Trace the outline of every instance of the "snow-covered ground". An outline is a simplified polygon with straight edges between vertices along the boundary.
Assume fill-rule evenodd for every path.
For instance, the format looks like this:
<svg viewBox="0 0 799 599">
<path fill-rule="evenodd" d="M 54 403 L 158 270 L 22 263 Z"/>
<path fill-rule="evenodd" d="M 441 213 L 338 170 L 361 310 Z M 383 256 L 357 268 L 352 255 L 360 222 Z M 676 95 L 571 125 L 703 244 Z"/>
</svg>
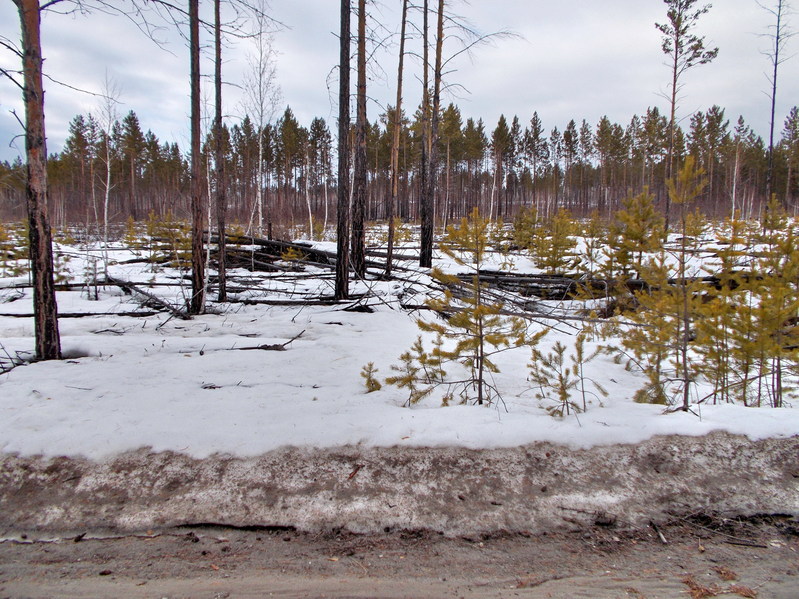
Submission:
<svg viewBox="0 0 799 599">
<path fill-rule="evenodd" d="M 284 446 L 455 446 L 471 448 L 514 447 L 542 440 L 578 447 L 639 442 L 660 434 L 702 435 L 720 429 L 758 439 L 799 434 L 799 410 L 789 407 L 777 409 L 705 404 L 695 406 L 695 413 L 664 413 L 663 406 L 635 404 L 631 399 L 644 380 L 603 354 L 586 365 L 586 375 L 608 389 L 608 398 L 592 397 L 587 412 L 556 419 L 545 410 L 551 402 L 537 399 L 528 380 L 529 347 L 511 350 L 496 357 L 501 371 L 493 377 L 504 398 L 490 406 L 462 405 L 442 408 L 434 395 L 411 407 L 404 407 L 408 393 L 391 385 L 367 394 L 360 371 L 367 362 L 373 362 L 381 379 L 391 374 L 391 367 L 420 333 L 414 320 L 421 315 L 401 310 L 399 301 L 421 304 L 423 286 L 412 282 L 417 273 L 395 282 L 369 282 L 371 313 L 345 310 L 346 306 L 287 306 L 208 303 L 213 312 L 184 322 L 165 313 L 143 317 L 117 315 L 139 309 L 142 298 L 128 295 L 115 287 L 100 287 L 98 301 L 88 299 L 86 289 L 58 292 L 59 313 L 93 313 L 99 316 L 60 319 L 64 361 L 21 365 L 0 376 L 0 452 L 47 456 L 68 455 L 100 459 L 143 446 L 204 457 L 217 453 L 251 457 Z M 33 318 L 11 316 L 32 313 L 31 290 L 14 288 L 20 279 L 0 279 L 0 357 L 28 356 L 33 347 Z M 330 271 L 306 271 L 301 278 L 231 271 L 231 286 L 252 288 L 235 294 L 238 298 L 281 300 L 299 299 L 306 293 L 333 293 Z M 162 269 L 153 273 L 147 264 L 117 264 L 110 267 L 112 276 L 136 283 L 173 304 L 183 305 L 186 281 L 176 270 Z M 559 340 L 569 345 L 576 328 L 560 323 L 543 340 L 544 352 Z M 85 252 L 76 249 L 68 266 L 77 282 L 85 280 Z M 283 351 L 248 349 L 267 344 L 282 344 L 293 339 Z M 119 261 L 131 256 L 125 249 L 111 253 Z M 365 292 L 365 284 L 353 284 L 353 292 Z"/>
</svg>

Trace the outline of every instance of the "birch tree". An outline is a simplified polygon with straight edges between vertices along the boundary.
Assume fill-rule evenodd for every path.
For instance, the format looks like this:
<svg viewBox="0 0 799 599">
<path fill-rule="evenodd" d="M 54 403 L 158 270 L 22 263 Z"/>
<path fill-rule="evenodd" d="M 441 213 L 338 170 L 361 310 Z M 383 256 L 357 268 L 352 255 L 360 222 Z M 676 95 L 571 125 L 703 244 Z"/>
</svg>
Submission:
<svg viewBox="0 0 799 599">
<path fill-rule="evenodd" d="M 216 206 L 218 245 L 218 302 L 224 302 L 227 298 L 226 273 L 226 192 L 223 121 L 222 116 L 222 70 L 220 0 L 214 0 L 214 41 L 215 53 L 214 57 L 215 69 L 215 75 L 214 79 L 215 89 L 214 149 L 215 174 L 216 182 Z"/>
<path fill-rule="evenodd" d="M 259 235 L 263 235 L 264 219 L 264 204 L 265 170 L 264 151 L 266 128 L 273 121 L 281 101 L 281 92 L 277 79 L 275 52 L 272 45 L 272 37 L 268 30 L 269 22 L 265 15 L 263 0 L 260 1 L 260 10 L 254 12 L 255 31 L 252 36 L 254 49 L 248 56 L 248 73 L 245 78 L 243 89 L 245 113 L 250 115 L 256 127 L 258 152 L 256 196 L 248 230 L 249 234 L 254 219 L 255 228 Z"/>
<path fill-rule="evenodd" d="M 103 86 L 103 97 L 100 108 L 100 122 L 102 131 L 104 155 L 101 159 L 105 166 L 105 175 L 103 185 L 103 226 L 102 230 L 104 269 L 104 274 L 108 276 L 108 254 L 107 250 L 108 240 L 108 218 L 110 198 L 112 186 L 112 138 L 114 126 L 117 122 L 117 108 L 120 93 L 118 84 L 106 73 Z"/>
</svg>

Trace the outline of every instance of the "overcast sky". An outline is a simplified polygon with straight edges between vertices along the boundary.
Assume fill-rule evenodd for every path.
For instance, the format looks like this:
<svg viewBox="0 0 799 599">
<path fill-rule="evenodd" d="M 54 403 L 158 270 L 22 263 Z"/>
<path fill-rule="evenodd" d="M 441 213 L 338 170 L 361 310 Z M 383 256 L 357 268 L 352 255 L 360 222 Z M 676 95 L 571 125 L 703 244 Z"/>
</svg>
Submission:
<svg viewBox="0 0 799 599">
<path fill-rule="evenodd" d="M 537 110 L 548 132 L 555 125 L 562 131 L 570 119 L 585 120 L 595 126 L 602 115 L 626 125 L 634 113 L 641 115 L 652 105 L 667 113 L 667 103 L 662 97 L 670 77 L 654 22 L 666 20 L 663 0 L 562 0 L 553 3 L 528 0 L 452 1 L 452 9 L 484 34 L 509 29 L 517 36 L 496 40 L 453 62 L 458 71 L 448 74 L 449 81 L 463 87 L 443 100 L 457 103 L 465 117 L 483 118 L 489 132 L 501 114 L 518 115 L 524 125 Z M 101 92 L 106 71 L 120 85 L 120 117 L 130 110 L 137 112 L 144 130 L 151 129 L 163 141 L 177 141 L 185 149 L 188 137 L 188 50 L 182 39 L 166 30 L 160 35 L 169 42 L 165 51 L 150 41 L 127 19 L 99 14 L 85 15 L 46 14 L 43 21 L 45 69 L 54 78 L 78 88 Z M 760 135 L 767 137 L 769 102 L 767 98 L 769 59 L 760 52 L 769 48 L 769 40 L 762 37 L 773 19 L 752 0 L 718 0 L 696 30 L 721 51 L 713 63 L 693 69 L 685 77 L 679 117 L 719 104 L 733 124 L 741 114 Z M 334 131 L 338 16 L 338 0 L 271 0 L 272 15 L 287 26 L 275 35 L 278 75 L 285 105 L 290 105 L 301 124 L 308 126 L 314 116 L 324 117 Z M 49 152 L 60 151 L 71 119 L 78 113 L 98 113 L 101 99 L 46 82 L 46 109 Z M 6 81 L 0 82 L 0 160 L 11 160 L 25 149 L 13 111 L 23 117 L 19 90 Z M 231 123 L 242 116 L 239 86 L 245 73 L 248 42 L 240 40 L 225 50 L 225 107 Z M 375 119 L 394 95 L 396 44 L 376 56 L 386 73 L 373 72 L 368 94 L 376 100 L 369 107 L 369 119 Z M 780 67 L 777 109 L 777 136 L 790 107 L 799 104 L 799 58 L 793 58 Z M 390 31 L 398 31 L 398 0 L 385 0 L 370 9 L 371 18 Z M 0 2 L 0 35 L 19 40 L 18 19 L 12 2 Z M 417 76 L 409 75 L 405 83 L 405 105 L 417 106 L 422 90 Z M 0 65 L 18 69 L 10 54 L 0 48 Z M 799 52 L 799 37 L 789 45 L 790 55 Z M 444 51 L 448 55 L 459 49 L 453 41 Z M 409 51 L 418 50 L 418 41 L 409 41 Z M 799 17 L 795 16 L 792 25 L 799 30 Z"/>
</svg>

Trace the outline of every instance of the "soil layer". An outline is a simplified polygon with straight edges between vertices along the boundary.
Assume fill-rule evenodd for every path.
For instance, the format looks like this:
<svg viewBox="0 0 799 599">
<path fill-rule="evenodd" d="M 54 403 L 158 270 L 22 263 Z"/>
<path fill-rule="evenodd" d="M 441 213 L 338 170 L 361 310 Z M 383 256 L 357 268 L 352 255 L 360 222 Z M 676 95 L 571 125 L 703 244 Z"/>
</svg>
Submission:
<svg viewBox="0 0 799 599">
<path fill-rule="evenodd" d="M 731 517 L 770 514 L 799 515 L 799 437 L 757 441 L 721 432 L 702 437 L 663 436 L 635 445 L 617 445 L 577 449 L 545 442 L 518 448 L 485 450 L 401 447 L 285 448 L 252 458 L 217 455 L 198 460 L 177 452 L 156 453 L 143 449 L 96 462 L 78 458 L 2 456 L 0 460 L 0 532 L 110 530 L 131 532 L 196 524 L 287 527 L 306 532 L 344 531 L 370 534 L 406 530 L 424 530 L 455 536 L 502 532 L 532 534 L 577 529 L 598 524 L 629 530 L 694 513 L 719 513 Z"/>
</svg>

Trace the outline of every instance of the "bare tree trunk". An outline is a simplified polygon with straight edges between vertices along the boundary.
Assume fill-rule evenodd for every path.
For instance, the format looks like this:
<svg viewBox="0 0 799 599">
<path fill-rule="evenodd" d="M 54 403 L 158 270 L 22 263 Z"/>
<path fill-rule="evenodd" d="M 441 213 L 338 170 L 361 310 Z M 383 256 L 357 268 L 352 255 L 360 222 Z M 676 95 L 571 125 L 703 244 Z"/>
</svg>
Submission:
<svg viewBox="0 0 799 599">
<path fill-rule="evenodd" d="M 352 210 L 352 237 L 351 241 L 352 263 L 353 269 L 357 277 L 362 278 L 365 274 L 365 235 L 364 226 L 367 192 L 366 186 L 367 180 L 367 159 L 366 136 L 367 123 L 366 104 L 366 64 L 365 31 L 366 17 L 365 0 L 358 0 L 357 72 L 357 99 L 356 132 L 354 171 L 354 184 Z"/>
<path fill-rule="evenodd" d="M 767 190 L 766 201 L 769 202 L 774 191 L 774 137 L 776 102 L 778 67 L 786 59 L 780 55 L 786 40 L 794 34 L 788 31 L 786 39 L 786 25 L 785 21 L 786 11 L 790 9 L 786 0 L 776 0 L 776 8 L 770 9 L 759 3 L 761 7 L 771 13 L 776 21 L 773 27 L 773 33 L 768 35 L 773 38 L 773 46 L 767 54 L 771 60 L 772 72 L 769 78 L 771 83 L 770 98 L 770 121 L 768 155 Z M 787 194 L 784 204 L 787 208 Z"/>
<path fill-rule="evenodd" d="M 674 164 L 674 152 L 676 129 L 676 115 L 678 84 L 678 63 L 679 57 L 676 41 L 675 44 L 672 69 L 672 76 L 670 106 L 669 133 L 669 140 L 667 153 L 666 174 L 666 180 L 673 178 Z M 665 197 L 666 204 L 665 208 L 664 229 L 667 236 L 670 226 L 671 199 L 668 192 Z"/>
<path fill-rule="evenodd" d="M 326 233 L 328 221 L 329 214 L 328 213 L 329 209 L 328 192 L 328 180 L 327 175 L 325 175 L 324 186 L 324 222 L 322 230 L 322 240 L 324 240 Z"/>
<path fill-rule="evenodd" d="M 116 83 L 106 74 L 103 87 L 103 98 L 100 109 L 102 122 L 103 134 L 105 138 L 105 153 L 104 160 L 106 169 L 105 174 L 103 204 L 103 222 L 102 231 L 104 274 L 108 276 L 108 223 L 110 199 L 110 192 L 112 188 L 112 132 L 117 119 L 116 110 L 119 94 L 119 89 Z"/>
<path fill-rule="evenodd" d="M 350 63 L 350 11 L 349 0 L 341 0 L 339 87 L 338 157 L 337 198 L 337 252 L 335 282 L 335 298 L 340 299 L 348 299 L 349 247 L 349 222 L 350 218 L 349 197 L 350 143 L 349 139 L 350 117 L 349 113 Z"/>
<path fill-rule="evenodd" d="M 431 127 L 429 177 L 429 198 L 432 218 L 431 227 L 434 227 L 435 216 L 436 192 L 438 185 L 439 143 L 440 101 L 442 78 L 442 58 L 444 35 L 443 29 L 445 0 L 439 0 L 438 2 L 434 81 L 431 117 Z M 431 236 L 431 261 L 432 259 L 432 234 Z"/>
<path fill-rule="evenodd" d="M 420 208 L 421 230 L 420 267 L 432 267 L 433 225 L 434 214 L 432 205 L 433 199 L 430 193 L 432 189 L 429 180 L 431 176 L 430 169 L 431 136 L 430 125 L 429 70 L 428 17 L 429 13 L 428 0 L 424 0 L 423 11 L 423 76 L 422 137 L 420 187 Z"/>
<path fill-rule="evenodd" d="M 306 151 L 305 162 L 305 175 L 304 179 L 305 183 L 304 188 L 304 192 L 308 215 L 309 233 L 309 239 L 313 241 L 314 239 L 314 233 L 313 216 L 311 199 L 310 188 L 310 160 L 307 152 Z"/>
<path fill-rule="evenodd" d="M 26 119 L 25 135 L 26 147 L 26 199 L 29 227 L 29 248 L 32 272 L 35 336 L 35 355 L 38 360 L 61 359 L 61 351 L 54 283 L 52 239 L 47 210 L 48 186 L 46 164 L 47 157 L 46 146 L 40 27 L 40 6 L 38 0 L 13 0 L 19 9 L 21 30 L 24 84 L 23 91 Z"/>
<path fill-rule="evenodd" d="M 264 171 L 263 148 L 263 133 L 262 129 L 259 129 L 258 136 L 258 153 L 257 180 L 256 198 L 257 218 L 257 230 L 259 236 L 263 236 L 263 201 Z"/>
<path fill-rule="evenodd" d="M 736 219 L 736 207 L 737 187 L 739 174 L 740 170 L 739 166 L 740 158 L 740 140 L 736 144 L 736 149 L 734 166 L 733 171 L 732 196 L 731 219 Z"/>
<path fill-rule="evenodd" d="M 200 314 L 204 313 L 205 295 L 204 282 L 205 278 L 203 256 L 203 239 L 204 217 L 202 207 L 201 165 L 200 139 L 201 135 L 200 120 L 200 55 L 199 32 L 199 0 L 189 0 L 190 40 L 190 48 L 191 110 L 191 154 L 190 177 L 192 224 L 192 291 L 189 308 L 190 314 Z"/>
<path fill-rule="evenodd" d="M 399 186 L 399 151 L 402 123 L 402 90 L 407 16 L 408 0 L 403 0 L 402 11 L 401 32 L 398 63 L 397 90 L 395 109 L 395 117 L 393 125 L 393 137 L 391 155 L 391 194 L 387 214 L 389 226 L 388 235 L 387 261 L 385 275 L 391 277 L 395 230 L 394 218 Z"/>
<path fill-rule="evenodd" d="M 215 124 L 214 128 L 215 146 L 216 206 L 218 237 L 218 302 L 226 302 L 226 188 L 224 160 L 222 113 L 222 77 L 220 0 L 214 0 L 215 22 Z"/>
</svg>

